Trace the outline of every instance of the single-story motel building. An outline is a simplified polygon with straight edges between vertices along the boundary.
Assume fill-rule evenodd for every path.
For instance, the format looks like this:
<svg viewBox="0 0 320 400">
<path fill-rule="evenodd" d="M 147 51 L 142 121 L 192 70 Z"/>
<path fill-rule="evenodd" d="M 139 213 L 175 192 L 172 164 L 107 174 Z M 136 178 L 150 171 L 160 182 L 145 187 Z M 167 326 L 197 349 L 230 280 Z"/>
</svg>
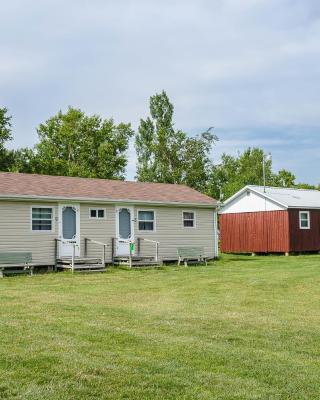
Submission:
<svg viewBox="0 0 320 400">
<path fill-rule="evenodd" d="M 178 246 L 203 247 L 206 258 L 213 259 L 218 257 L 217 214 L 217 201 L 184 185 L 135 182 L 116 180 L 95 179 L 0 172 L 0 253 L 28 252 L 32 253 L 32 262 L 40 266 L 54 266 L 58 259 L 70 257 L 101 257 L 101 248 L 103 247 L 105 263 L 112 263 L 115 257 L 128 257 L 130 250 L 134 255 L 151 256 L 158 252 L 157 257 L 163 261 L 177 261 L 177 250 Z"/>
</svg>

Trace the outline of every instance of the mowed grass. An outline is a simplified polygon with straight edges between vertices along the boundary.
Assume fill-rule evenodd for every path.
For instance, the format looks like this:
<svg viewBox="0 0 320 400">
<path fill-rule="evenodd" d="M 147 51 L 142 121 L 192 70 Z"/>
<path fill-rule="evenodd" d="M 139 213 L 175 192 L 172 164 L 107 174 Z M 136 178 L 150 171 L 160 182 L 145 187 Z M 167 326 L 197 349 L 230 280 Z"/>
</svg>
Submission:
<svg viewBox="0 0 320 400">
<path fill-rule="evenodd" d="M 73 275 L 66 273 L 40 275 L 32 277 L 13 277 L 0 280 L 0 399 L 87 399 L 320 399 L 320 256 L 272 257 L 223 256 L 221 260 L 207 266 L 171 267 L 155 270 L 127 270 L 111 269 L 106 274 Z"/>
</svg>

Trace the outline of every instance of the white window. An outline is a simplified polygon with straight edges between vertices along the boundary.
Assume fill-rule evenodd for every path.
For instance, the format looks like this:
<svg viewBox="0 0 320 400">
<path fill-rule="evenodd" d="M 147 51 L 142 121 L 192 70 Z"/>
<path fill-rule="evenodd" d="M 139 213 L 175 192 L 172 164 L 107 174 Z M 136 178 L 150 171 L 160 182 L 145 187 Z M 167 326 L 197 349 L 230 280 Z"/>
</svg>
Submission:
<svg viewBox="0 0 320 400">
<path fill-rule="evenodd" d="M 310 229 L 310 212 L 308 211 L 300 211 L 299 214 L 299 219 L 300 229 Z"/>
<path fill-rule="evenodd" d="M 53 209 L 50 207 L 32 207 L 31 211 L 32 227 L 32 231 L 52 232 L 53 230 Z"/>
<path fill-rule="evenodd" d="M 92 219 L 105 219 L 106 217 L 106 209 L 100 208 L 90 208 L 89 211 L 89 217 Z"/>
<path fill-rule="evenodd" d="M 138 213 L 138 227 L 139 231 L 154 231 L 155 229 L 155 212 L 151 210 L 139 210 Z"/>
<path fill-rule="evenodd" d="M 190 211 L 183 211 L 183 227 L 188 228 L 194 228 L 195 226 L 195 213 Z"/>
</svg>

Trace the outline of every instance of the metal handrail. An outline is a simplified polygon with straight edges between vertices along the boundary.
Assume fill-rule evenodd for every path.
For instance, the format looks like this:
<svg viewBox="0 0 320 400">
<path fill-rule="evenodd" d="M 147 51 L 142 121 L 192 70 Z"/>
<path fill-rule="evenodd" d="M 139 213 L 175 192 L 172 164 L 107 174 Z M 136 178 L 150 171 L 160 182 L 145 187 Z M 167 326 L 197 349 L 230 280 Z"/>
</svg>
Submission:
<svg viewBox="0 0 320 400">
<path fill-rule="evenodd" d="M 67 241 L 59 238 L 55 238 L 55 243 L 60 242 L 63 244 L 70 244 L 72 245 L 72 249 L 71 264 L 72 273 L 74 272 L 74 268 L 75 252 L 75 248 L 77 245 L 77 241 L 73 240 L 71 240 Z M 57 247 L 55 250 L 56 254 L 57 252 Z M 56 260 L 57 258 L 57 253 L 56 255 Z"/>
<path fill-rule="evenodd" d="M 132 264 L 132 258 L 133 256 L 131 244 L 135 244 L 137 241 L 138 247 L 138 255 L 140 252 L 140 246 L 139 242 L 142 240 L 155 244 L 155 261 L 159 261 L 159 248 L 160 242 L 153 240 L 139 237 L 135 240 L 129 239 L 125 240 L 127 239 L 112 238 L 112 260 L 114 260 L 114 250 L 115 244 L 116 242 L 125 243 L 129 244 L 129 265 L 131 268 Z"/>
<path fill-rule="evenodd" d="M 144 238 L 138 238 L 141 240 L 153 243 L 157 243 L 160 244 L 160 242 L 158 241 L 153 240 Z"/>
<path fill-rule="evenodd" d="M 106 247 L 109 247 L 110 245 L 105 243 L 88 238 L 84 238 L 85 244 L 85 258 L 87 255 L 87 242 L 89 242 L 97 244 L 101 246 L 102 246 L 102 256 L 101 260 L 103 265 L 105 266 L 106 260 L 105 262 L 106 257 L 105 252 Z"/>
<path fill-rule="evenodd" d="M 86 240 L 96 244 L 101 245 L 108 247 L 111 245 L 109 244 L 108 244 L 98 241 L 88 238 L 85 238 Z"/>
</svg>

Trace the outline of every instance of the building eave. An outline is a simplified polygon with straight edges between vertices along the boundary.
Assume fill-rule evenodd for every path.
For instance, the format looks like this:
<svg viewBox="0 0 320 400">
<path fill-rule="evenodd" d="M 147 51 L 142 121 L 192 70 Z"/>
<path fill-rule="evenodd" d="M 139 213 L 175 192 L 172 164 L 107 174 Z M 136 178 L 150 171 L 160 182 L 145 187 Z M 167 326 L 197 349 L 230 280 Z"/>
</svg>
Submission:
<svg viewBox="0 0 320 400">
<path fill-rule="evenodd" d="M 93 202 L 97 203 L 112 204 L 118 203 L 125 204 L 130 204 L 160 206 L 168 206 L 177 207 L 182 206 L 202 208 L 209 208 L 216 209 L 218 206 L 218 204 L 186 202 L 166 202 L 145 200 L 131 199 L 116 199 L 88 197 L 76 197 L 54 196 L 23 195 L 6 195 L 0 194 L 0 200 L 23 201 L 27 200 L 32 201 L 34 200 L 39 201 L 52 201 L 56 202 L 60 201 L 71 202 L 91 203 Z"/>
</svg>

